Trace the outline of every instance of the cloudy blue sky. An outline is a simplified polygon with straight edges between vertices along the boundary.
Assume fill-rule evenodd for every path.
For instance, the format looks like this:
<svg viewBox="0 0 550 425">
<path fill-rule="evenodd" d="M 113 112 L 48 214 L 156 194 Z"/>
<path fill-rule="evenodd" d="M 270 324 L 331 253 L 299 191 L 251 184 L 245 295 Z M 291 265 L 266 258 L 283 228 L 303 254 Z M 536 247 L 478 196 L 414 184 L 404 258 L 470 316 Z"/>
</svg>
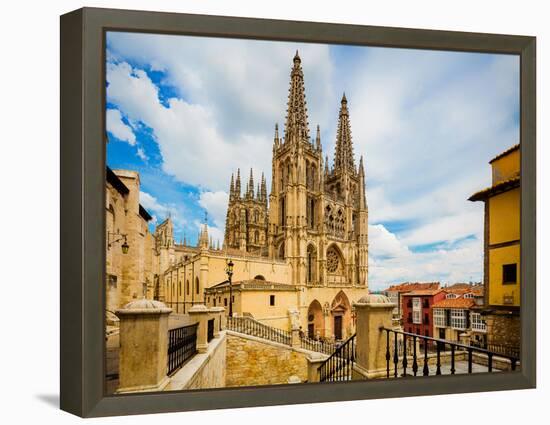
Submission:
<svg viewBox="0 0 550 425">
<path fill-rule="evenodd" d="M 449 282 L 482 280 L 483 204 L 466 201 L 470 194 L 491 184 L 489 159 L 519 141 L 519 57 L 505 55 L 308 44 L 108 32 L 107 41 L 107 160 L 109 167 L 137 170 L 141 176 L 141 201 L 159 223 L 171 213 L 178 241 L 185 236 L 194 243 L 206 209 L 209 213 L 209 232 L 222 242 L 230 174 L 235 170 L 253 168 L 257 177 L 264 170 L 270 187 L 273 126 L 284 122 L 292 58 L 297 48 L 302 58 L 311 131 L 319 123 L 324 151 L 332 162 L 340 97 L 345 90 L 348 101 L 355 153 L 365 157 L 369 214 L 369 288 L 380 289 L 391 283 L 430 280 Z"/>
</svg>

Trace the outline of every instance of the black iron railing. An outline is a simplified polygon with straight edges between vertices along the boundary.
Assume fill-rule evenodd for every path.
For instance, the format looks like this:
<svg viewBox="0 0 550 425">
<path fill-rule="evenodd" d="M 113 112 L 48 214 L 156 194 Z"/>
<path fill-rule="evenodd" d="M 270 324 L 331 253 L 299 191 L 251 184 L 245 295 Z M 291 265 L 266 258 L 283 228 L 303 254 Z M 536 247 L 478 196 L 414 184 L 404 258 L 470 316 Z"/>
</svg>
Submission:
<svg viewBox="0 0 550 425">
<path fill-rule="evenodd" d="M 301 343 L 301 347 L 308 350 L 323 353 L 329 355 L 333 354 L 339 345 L 328 341 L 322 340 L 312 339 L 305 335 L 300 336 Z"/>
<path fill-rule="evenodd" d="M 234 331 L 280 343 L 288 345 L 291 345 L 291 335 L 289 332 L 266 325 L 257 321 L 250 317 L 227 317 L 227 328 Z"/>
<path fill-rule="evenodd" d="M 195 324 L 187 326 L 181 327 L 169 330 L 168 337 L 168 374 L 171 374 L 181 367 L 184 363 L 195 355 L 197 351 L 196 347 L 197 335 L 197 330 L 198 324 Z"/>
<path fill-rule="evenodd" d="M 351 380 L 352 378 L 353 367 L 356 356 L 356 335 L 354 334 L 349 338 L 332 353 L 318 368 L 320 382 L 343 381 Z"/>
<path fill-rule="evenodd" d="M 214 330 L 215 320 L 213 319 L 209 319 L 207 323 L 207 342 L 210 342 L 214 337 Z"/>
<path fill-rule="evenodd" d="M 409 375 L 407 370 L 409 366 L 413 376 L 417 376 L 420 372 L 423 376 L 427 376 L 435 369 L 435 375 L 442 375 L 442 354 L 450 351 L 450 374 L 455 374 L 457 362 L 457 352 L 466 354 L 467 372 L 472 374 L 474 361 L 474 352 L 486 356 L 487 372 L 493 372 L 494 357 L 499 357 L 509 360 L 511 369 L 515 370 L 520 357 L 498 353 L 485 349 L 453 342 L 386 328 L 382 328 L 379 330 L 386 333 L 386 374 L 389 379 L 393 371 L 393 377 L 405 376 Z M 430 365 L 430 359 L 427 353 L 435 354 L 435 364 Z"/>
<path fill-rule="evenodd" d="M 519 359 L 520 355 L 520 348 L 517 346 L 501 344 L 489 344 L 475 341 L 471 341 L 470 344 L 471 346 L 485 349 L 493 352 L 496 354 L 515 357 Z"/>
</svg>

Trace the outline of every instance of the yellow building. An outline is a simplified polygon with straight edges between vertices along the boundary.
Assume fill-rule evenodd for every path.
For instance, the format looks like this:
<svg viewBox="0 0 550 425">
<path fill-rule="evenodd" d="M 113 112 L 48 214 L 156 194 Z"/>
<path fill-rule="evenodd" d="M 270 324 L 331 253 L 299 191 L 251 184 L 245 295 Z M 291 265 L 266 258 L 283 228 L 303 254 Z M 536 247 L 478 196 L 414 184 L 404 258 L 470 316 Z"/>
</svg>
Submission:
<svg viewBox="0 0 550 425">
<path fill-rule="evenodd" d="M 490 187 L 476 193 L 469 198 L 470 201 L 483 201 L 485 205 L 484 264 L 485 306 L 485 315 L 487 323 L 487 338 L 489 344 L 519 345 L 520 329 L 519 315 L 520 299 L 520 150 L 519 143 L 501 153 L 490 161 L 492 168 L 492 183 Z"/>
<path fill-rule="evenodd" d="M 152 218 L 139 202 L 140 179 L 137 172 L 125 170 L 113 170 L 106 168 L 106 201 L 105 205 L 106 213 L 106 300 L 107 322 L 116 321 L 116 317 L 112 313 L 134 299 L 145 297 L 152 298 L 155 278 L 158 274 L 159 266 L 157 259 L 153 254 L 155 244 L 153 235 L 149 232 L 148 223 Z"/>
</svg>

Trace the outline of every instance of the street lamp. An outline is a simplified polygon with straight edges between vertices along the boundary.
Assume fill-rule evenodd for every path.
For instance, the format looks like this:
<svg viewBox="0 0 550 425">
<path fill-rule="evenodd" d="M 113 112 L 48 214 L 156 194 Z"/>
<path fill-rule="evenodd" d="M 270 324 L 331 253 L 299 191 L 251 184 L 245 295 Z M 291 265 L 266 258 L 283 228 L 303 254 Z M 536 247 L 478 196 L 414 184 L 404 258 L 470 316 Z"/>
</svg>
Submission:
<svg viewBox="0 0 550 425">
<path fill-rule="evenodd" d="M 229 259 L 226 266 L 225 272 L 226 272 L 228 276 L 229 286 L 230 295 L 229 304 L 229 317 L 232 317 L 233 313 L 232 304 L 233 304 L 232 289 L 232 282 L 233 268 L 234 264 L 231 259 Z"/>
<path fill-rule="evenodd" d="M 127 254 L 129 249 L 129 245 L 127 242 L 127 235 L 125 234 L 118 233 L 108 232 L 108 249 L 110 249 L 112 245 L 123 240 L 124 241 L 121 246 L 122 252 L 123 254 Z M 111 239 L 112 236 L 114 240 L 109 240 Z M 117 237 L 118 235 L 118 239 L 114 239 L 115 238 Z"/>
</svg>

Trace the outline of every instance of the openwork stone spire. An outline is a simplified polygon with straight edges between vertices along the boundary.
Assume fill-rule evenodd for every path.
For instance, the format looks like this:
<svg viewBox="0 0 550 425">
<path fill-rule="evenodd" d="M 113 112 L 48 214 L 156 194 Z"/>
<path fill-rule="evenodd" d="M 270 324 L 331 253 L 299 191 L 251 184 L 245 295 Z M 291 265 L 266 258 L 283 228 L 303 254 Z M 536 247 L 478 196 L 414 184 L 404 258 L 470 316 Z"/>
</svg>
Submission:
<svg viewBox="0 0 550 425">
<path fill-rule="evenodd" d="M 341 106 L 339 114 L 339 118 L 335 153 L 334 164 L 335 172 L 347 170 L 352 173 L 356 172 L 354 160 L 352 140 L 349 117 L 349 112 L 347 106 L 347 100 L 344 92 L 341 102 Z"/>
<path fill-rule="evenodd" d="M 285 142 L 304 141 L 309 141 L 309 135 L 307 111 L 305 96 L 303 72 L 301 66 L 301 60 L 296 50 L 296 54 L 293 60 L 293 67 L 291 73 L 291 77 L 287 107 L 287 113 L 285 127 Z"/>
</svg>

